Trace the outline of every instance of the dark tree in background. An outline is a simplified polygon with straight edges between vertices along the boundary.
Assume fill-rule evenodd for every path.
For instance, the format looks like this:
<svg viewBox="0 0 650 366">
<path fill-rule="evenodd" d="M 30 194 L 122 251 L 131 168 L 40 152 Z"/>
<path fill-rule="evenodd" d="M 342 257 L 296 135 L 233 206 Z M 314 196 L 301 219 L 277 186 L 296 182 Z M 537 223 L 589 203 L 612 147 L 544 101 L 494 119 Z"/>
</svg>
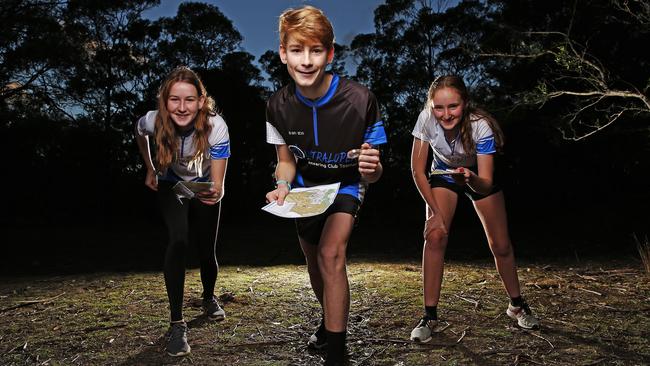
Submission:
<svg viewBox="0 0 650 366">
<path fill-rule="evenodd" d="M 534 252 L 548 254 L 627 247 L 630 234 L 646 235 L 650 226 L 647 215 L 650 141 L 648 92 L 650 69 L 644 46 L 650 43 L 650 6 L 642 0 L 606 0 L 557 2 L 484 0 L 388 0 L 374 11 L 375 32 L 356 36 L 350 45 L 335 45 L 335 60 L 330 69 L 367 85 L 379 99 L 390 143 L 383 149 L 384 177 L 370 189 L 361 214 L 356 246 L 384 253 L 391 248 L 403 254 L 420 251 L 423 205 L 410 178 L 411 129 L 425 101 L 427 88 L 436 75 L 462 74 L 478 104 L 495 114 L 506 134 L 505 154 L 498 158 L 514 240 Z M 153 20 L 145 19 L 142 12 L 159 4 L 159 0 L 65 1 L 0 1 L 0 129 L 5 167 L 13 183 L 0 222 L 17 248 L 45 250 L 43 256 L 68 248 L 73 252 L 90 246 L 98 251 L 107 245 L 137 248 L 148 242 L 162 242 L 161 237 L 146 237 L 151 225 L 157 225 L 153 194 L 143 186 L 142 163 L 133 140 L 133 122 L 146 111 L 156 108 L 157 87 L 165 74 L 178 65 L 192 66 L 202 77 L 230 128 L 232 152 L 227 175 L 224 223 L 233 241 L 253 223 L 261 228 L 277 223 L 259 211 L 265 193 L 272 185 L 274 149 L 265 143 L 264 104 L 269 95 L 291 81 L 274 45 L 257 60 L 241 47 L 242 37 L 237 28 L 216 6 L 198 2 L 182 2 L 175 16 Z M 479 225 L 470 209 L 460 209 L 452 235 L 463 235 Z M 482 234 L 461 238 L 485 250 Z M 5 258 L 21 258 L 19 252 Z"/>
<path fill-rule="evenodd" d="M 630 241 L 629 235 L 636 231 L 642 234 L 648 230 L 648 215 L 644 213 L 649 202 L 647 189 L 642 187 L 648 180 L 648 116 L 647 101 L 650 70 L 642 45 L 648 44 L 648 5 L 641 1 L 573 1 L 569 2 L 505 1 L 464 1 L 454 4 L 444 1 L 389 0 L 375 10 L 375 33 L 358 35 L 350 45 L 359 65 L 356 77 L 376 93 L 384 109 L 389 140 L 385 162 L 392 172 L 383 178 L 382 196 L 403 200 L 417 195 L 409 185 L 409 152 L 412 139 L 410 132 L 426 98 L 426 89 L 436 76 L 449 73 L 461 74 L 471 89 L 476 103 L 495 113 L 506 133 L 506 153 L 498 159 L 500 172 L 506 177 L 503 184 L 511 213 L 512 227 L 529 240 L 538 242 L 540 247 L 560 242 L 600 242 L 601 248 L 611 245 L 611 240 Z M 584 141 L 568 142 L 589 136 Z"/>
<path fill-rule="evenodd" d="M 143 18 L 142 13 L 160 2 L 148 0 L 125 0 L 107 2 L 81 1 L 42 2 L 38 1 L 4 2 L 0 5 L 0 15 L 3 29 L 0 47 L 1 114 L 3 135 L 8 137 L 2 152 L 18 158 L 9 160 L 9 169 L 22 179 L 19 189 L 33 194 L 10 196 L 9 208 L 3 215 L 3 222 L 55 225 L 86 222 L 127 221 L 152 210 L 150 196 L 143 187 L 142 163 L 133 140 L 134 121 L 148 110 L 156 108 L 157 88 L 164 75 L 178 65 L 190 66 L 206 79 L 207 90 L 215 97 L 234 137 L 249 136 L 232 140 L 233 155 L 229 177 L 236 182 L 228 186 L 250 189 L 255 175 L 269 168 L 258 146 L 264 146 L 263 99 L 260 71 L 253 65 L 254 57 L 241 50 L 241 36 L 232 23 L 214 6 L 201 3 L 182 3 L 176 16 L 152 21 Z M 124 211 L 125 201 L 135 208 Z"/>
</svg>

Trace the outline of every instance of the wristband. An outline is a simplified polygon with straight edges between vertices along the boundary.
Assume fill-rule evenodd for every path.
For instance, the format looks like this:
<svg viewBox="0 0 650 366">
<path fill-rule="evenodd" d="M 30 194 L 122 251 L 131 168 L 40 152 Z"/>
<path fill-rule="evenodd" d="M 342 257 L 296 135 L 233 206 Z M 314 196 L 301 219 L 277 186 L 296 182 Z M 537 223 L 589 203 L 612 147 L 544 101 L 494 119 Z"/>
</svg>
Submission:
<svg viewBox="0 0 650 366">
<path fill-rule="evenodd" d="M 290 183 L 285 180 L 277 180 L 275 184 L 275 185 L 277 189 L 278 185 L 283 184 L 287 185 L 287 187 L 289 191 L 291 190 L 291 186 Z"/>
</svg>

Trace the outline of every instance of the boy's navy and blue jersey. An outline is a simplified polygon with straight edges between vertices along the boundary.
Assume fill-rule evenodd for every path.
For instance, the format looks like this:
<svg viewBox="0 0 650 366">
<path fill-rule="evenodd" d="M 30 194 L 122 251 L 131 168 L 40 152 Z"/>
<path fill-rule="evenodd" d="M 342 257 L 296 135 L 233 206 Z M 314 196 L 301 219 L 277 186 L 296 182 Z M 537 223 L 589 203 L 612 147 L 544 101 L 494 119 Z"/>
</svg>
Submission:
<svg viewBox="0 0 650 366">
<path fill-rule="evenodd" d="M 297 171 L 292 187 L 304 187 L 341 182 L 339 194 L 349 194 L 362 201 L 368 184 L 361 180 L 357 159 L 348 159 L 347 151 L 359 148 L 365 142 L 377 146 L 388 142 L 375 96 L 365 87 L 358 83 L 333 75 L 330 86 L 326 94 L 315 100 L 311 100 L 301 95 L 293 82 L 274 94 L 267 103 L 267 142 L 276 145 L 286 144 L 296 158 Z"/>
<path fill-rule="evenodd" d="M 228 129 L 226 124 L 222 117 L 218 115 L 209 116 L 208 122 L 211 126 L 211 130 L 208 137 L 209 147 L 209 151 L 204 152 L 204 156 L 209 156 L 209 159 L 205 158 L 200 160 L 201 166 L 198 171 L 189 163 L 196 157 L 196 148 L 194 142 L 194 128 L 183 134 L 179 134 L 177 138 L 178 146 L 178 151 L 170 166 L 159 179 L 161 180 L 174 182 L 181 181 L 210 181 L 210 160 L 225 159 L 230 158 L 230 145 Z M 157 111 L 150 111 L 138 120 L 137 125 L 137 133 L 141 136 L 154 136 L 155 126 Z"/>
<path fill-rule="evenodd" d="M 451 144 L 446 140 L 443 129 L 429 108 L 425 108 L 420 114 L 416 124 L 412 132 L 413 136 L 421 140 L 429 143 L 433 152 L 433 160 L 431 169 L 438 169 L 443 170 L 464 167 L 470 168 L 477 165 L 477 155 L 486 154 L 496 154 L 496 145 L 493 132 L 486 120 L 474 115 L 470 115 L 472 132 L 472 138 L 475 144 L 476 150 L 475 154 L 466 153 L 459 134 Z M 451 183 L 455 182 L 452 177 L 442 175 L 441 178 Z"/>
</svg>

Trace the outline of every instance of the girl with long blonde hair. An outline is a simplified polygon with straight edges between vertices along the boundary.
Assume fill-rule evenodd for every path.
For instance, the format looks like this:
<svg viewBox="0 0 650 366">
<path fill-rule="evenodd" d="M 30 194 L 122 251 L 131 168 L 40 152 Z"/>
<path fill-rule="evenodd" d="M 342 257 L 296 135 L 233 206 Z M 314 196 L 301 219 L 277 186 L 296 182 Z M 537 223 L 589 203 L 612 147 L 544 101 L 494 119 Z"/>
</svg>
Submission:
<svg viewBox="0 0 650 366">
<path fill-rule="evenodd" d="M 171 72 L 160 86 L 158 98 L 158 109 L 149 112 L 136 122 L 136 140 L 146 167 L 145 185 L 156 192 L 163 219 L 167 227 L 169 239 L 165 255 L 164 270 L 165 283 L 170 307 L 170 329 L 166 352 L 172 356 L 182 356 L 191 352 L 187 339 L 187 325 L 184 320 L 182 310 L 185 273 L 185 258 L 191 230 L 194 232 L 199 255 L 201 279 L 203 287 L 203 310 L 209 319 L 224 320 L 225 313 L 218 303 L 214 293 L 218 270 L 216 255 L 216 243 L 220 213 L 220 202 L 224 194 L 224 180 L 230 149 L 228 129 L 222 117 L 216 113 L 214 100 L 208 96 L 205 87 L 196 73 L 185 67 L 179 67 Z M 197 191 L 195 195 L 179 194 L 178 186 L 185 186 L 184 182 L 200 182 L 205 189 Z M 155 160 L 151 156 L 149 140 L 151 136 L 155 142 Z"/>
<path fill-rule="evenodd" d="M 438 77 L 431 85 L 425 107 L 419 116 L 412 133 L 414 137 L 411 156 L 411 166 L 414 182 L 427 207 L 424 235 L 424 244 L 422 265 L 423 271 L 424 315 L 411 333 L 411 341 L 428 342 L 438 322 L 437 309 L 443 277 L 444 255 L 447 244 L 447 235 L 456 207 L 459 195 L 463 194 L 469 197 L 481 221 L 499 273 L 510 300 L 506 313 L 523 328 L 534 329 L 540 325 L 521 296 L 514 255 L 507 227 L 507 218 L 503 193 L 495 177 L 495 154 L 503 144 L 503 135 L 495 119 L 486 112 L 473 106 L 462 78 L 454 75 Z M 426 166 L 429 146 L 434 154 L 430 174 Z"/>
</svg>

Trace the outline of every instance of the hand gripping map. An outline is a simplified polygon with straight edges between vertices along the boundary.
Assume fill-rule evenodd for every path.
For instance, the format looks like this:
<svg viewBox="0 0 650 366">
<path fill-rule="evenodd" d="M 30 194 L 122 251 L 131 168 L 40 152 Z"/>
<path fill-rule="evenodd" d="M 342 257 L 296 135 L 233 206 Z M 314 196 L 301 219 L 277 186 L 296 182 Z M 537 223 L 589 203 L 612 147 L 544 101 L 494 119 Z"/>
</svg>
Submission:
<svg viewBox="0 0 650 366">
<path fill-rule="evenodd" d="M 326 211 L 328 207 L 332 204 L 338 192 L 340 183 L 334 183 L 334 184 L 292 189 L 286 197 L 283 205 L 279 206 L 276 201 L 269 203 L 261 209 L 278 216 L 288 218 L 301 218 L 313 216 L 320 214 Z"/>
</svg>

